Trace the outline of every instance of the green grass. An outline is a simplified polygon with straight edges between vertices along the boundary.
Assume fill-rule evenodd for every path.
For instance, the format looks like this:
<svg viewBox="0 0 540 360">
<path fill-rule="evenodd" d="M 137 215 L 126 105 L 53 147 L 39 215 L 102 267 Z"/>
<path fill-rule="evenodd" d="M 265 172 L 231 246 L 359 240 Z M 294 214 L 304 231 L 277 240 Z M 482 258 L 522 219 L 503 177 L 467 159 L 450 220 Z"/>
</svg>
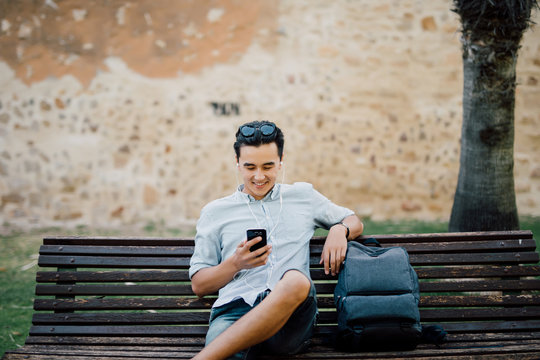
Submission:
<svg viewBox="0 0 540 360">
<path fill-rule="evenodd" d="M 81 226 L 73 230 L 66 230 L 59 228 L 53 228 L 25 233 L 17 233 L 6 236 L 0 236 L 0 353 L 2 356 L 7 349 L 13 349 L 23 345 L 28 333 L 31 323 L 33 301 L 34 299 L 35 277 L 37 269 L 37 255 L 44 236 L 49 235 L 67 235 L 71 234 L 86 235 L 132 235 L 119 230 L 113 231 L 94 231 L 84 226 Z M 379 222 L 365 219 L 365 234 L 385 234 L 447 232 L 447 222 L 424 222 L 412 221 L 390 222 Z M 171 229 L 162 224 L 148 223 L 138 235 L 145 236 L 193 236 L 195 232 L 191 229 L 187 230 Z M 540 218 L 521 218 L 521 228 L 533 231 L 539 247 L 540 231 Z M 319 236 L 325 232 L 317 232 Z"/>
<path fill-rule="evenodd" d="M 540 218 L 536 217 L 522 217 L 520 220 L 520 228 L 524 230 L 531 230 L 533 234 L 536 241 L 537 247 L 537 252 L 539 248 L 540 250 Z"/>
<path fill-rule="evenodd" d="M 28 332 L 32 310 L 35 281 L 37 254 L 41 239 L 38 235 L 31 234 L 19 234 L 0 238 L 0 334 L 0 354 L 4 353 L 6 349 L 11 349 L 23 344 Z"/>
</svg>

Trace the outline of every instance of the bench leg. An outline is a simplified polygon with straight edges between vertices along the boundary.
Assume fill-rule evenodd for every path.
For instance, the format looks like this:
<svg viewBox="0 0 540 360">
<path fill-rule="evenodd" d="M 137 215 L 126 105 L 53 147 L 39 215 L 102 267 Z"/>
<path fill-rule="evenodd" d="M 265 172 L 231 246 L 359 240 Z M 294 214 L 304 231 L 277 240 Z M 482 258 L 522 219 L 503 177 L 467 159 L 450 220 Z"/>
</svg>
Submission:
<svg viewBox="0 0 540 360">
<path fill-rule="evenodd" d="M 224 359 L 235 354 L 240 351 L 260 343 L 268 339 L 275 334 L 283 327 L 294 311 L 308 296 L 311 284 L 304 274 L 295 270 L 287 272 L 279 282 L 274 289 L 263 301 L 242 317 L 216 338 L 201 351 L 194 359 Z"/>
</svg>

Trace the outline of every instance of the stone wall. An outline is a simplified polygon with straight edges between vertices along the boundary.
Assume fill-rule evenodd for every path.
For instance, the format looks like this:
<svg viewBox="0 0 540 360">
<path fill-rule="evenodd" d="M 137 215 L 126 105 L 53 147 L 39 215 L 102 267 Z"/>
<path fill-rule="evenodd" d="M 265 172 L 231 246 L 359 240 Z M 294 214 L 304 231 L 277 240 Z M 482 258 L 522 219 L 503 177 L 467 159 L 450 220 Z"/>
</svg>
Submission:
<svg viewBox="0 0 540 360">
<path fill-rule="evenodd" d="M 232 193 L 237 183 L 232 141 L 237 125 L 259 118 L 276 121 L 286 134 L 285 182 L 308 181 L 331 199 L 373 219 L 448 219 L 459 169 L 462 91 L 462 69 L 458 15 L 450 11 L 452 1 L 420 1 L 276 0 L 118 1 L 78 0 L 14 1 L 0 0 L 0 222 L 25 228 L 55 225 L 105 227 L 138 226 L 157 221 L 171 227 L 193 224 L 205 202 Z M 516 110 L 515 180 L 519 213 L 540 216 L 540 33 L 537 26 L 526 33 L 519 56 Z"/>
</svg>

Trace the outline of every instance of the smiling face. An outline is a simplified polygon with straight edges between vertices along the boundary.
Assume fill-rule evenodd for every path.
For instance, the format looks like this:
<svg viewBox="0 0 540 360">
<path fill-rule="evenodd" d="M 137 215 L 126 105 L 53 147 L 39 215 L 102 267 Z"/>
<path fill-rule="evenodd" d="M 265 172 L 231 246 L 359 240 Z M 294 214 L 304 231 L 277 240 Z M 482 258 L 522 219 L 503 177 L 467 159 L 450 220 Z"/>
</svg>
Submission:
<svg viewBox="0 0 540 360">
<path fill-rule="evenodd" d="M 259 146 L 251 146 L 245 145 L 240 148 L 240 155 L 238 159 L 238 168 L 244 183 L 244 187 L 243 192 L 253 196 L 256 200 L 260 200 L 265 197 L 275 184 L 278 173 L 281 168 L 280 159 L 278 152 L 278 148 L 275 142 L 267 144 L 263 144 Z"/>
</svg>

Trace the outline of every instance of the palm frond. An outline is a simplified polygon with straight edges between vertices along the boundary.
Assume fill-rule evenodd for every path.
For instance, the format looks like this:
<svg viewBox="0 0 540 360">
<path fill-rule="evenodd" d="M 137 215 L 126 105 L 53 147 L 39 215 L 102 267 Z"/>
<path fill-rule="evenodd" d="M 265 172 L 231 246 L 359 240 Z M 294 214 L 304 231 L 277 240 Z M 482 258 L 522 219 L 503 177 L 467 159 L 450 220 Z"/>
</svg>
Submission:
<svg viewBox="0 0 540 360">
<path fill-rule="evenodd" d="M 531 18 L 531 13 L 533 9 L 538 9 L 539 5 L 537 0 L 454 0 L 454 7 L 452 10 L 460 16 L 464 32 L 474 31 L 478 30 L 485 31 L 492 31 L 503 35 L 507 35 L 516 31 L 521 33 L 527 29 L 532 23 Z"/>
</svg>

